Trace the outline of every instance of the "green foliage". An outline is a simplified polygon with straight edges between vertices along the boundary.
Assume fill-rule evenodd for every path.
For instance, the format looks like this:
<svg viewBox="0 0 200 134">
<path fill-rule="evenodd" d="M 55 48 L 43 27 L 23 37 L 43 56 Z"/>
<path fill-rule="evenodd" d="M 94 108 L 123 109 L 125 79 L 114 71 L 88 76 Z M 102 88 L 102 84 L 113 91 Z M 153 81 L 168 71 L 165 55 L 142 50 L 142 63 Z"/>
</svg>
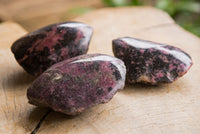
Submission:
<svg viewBox="0 0 200 134">
<path fill-rule="evenodd" d="M 157 0 L 155 4 L 155 8 L 156 7 L 167 12 L 167 13 L 173 17 L 178 24 L 187 30 L 195 34 L 200 37 L 200 1 L 196 0 Z M 108 6 L 114 7 L 125 6 L 134 6 L 143 5 L 145 0 L 101 0 Z"/>
<path fill-rule="evenodd" d="M 184 0 L 180 1 L 176 4 L 176 7 L 177 11 L 186 11 L 196 13 L 200 13 L 200 2 L 188 0 L 186 0 L 182 1 Z"/>
<path fill-rule="evenodd" d="M 178 24 L 187 30 L 195 34 L 200 37 L 200 2 L 199 2 L 196 0 L 180 0 L 175 2 L 174 0 L 160 0 L 156 3 L 156 7 L 165 11 L 173 17 Z"/>
<path fill-rule="evenodd" d="M 159 0 L 156 4 L 155 6 L 158 8 L 163 10 L 170 14 L 172 16 L 176 15 L 178 12 L 187 11 L 193 13 L 200 13 L 200 3 L 196 1 L 192 0 L 180 0 L 175 2 L 174 0 Z"/>
<path fill-rule="evenodd" d="M 176 4 L 172 1 L 174 0 L 160 0 L 156 3 L 156 7 L 165 11 L 172 16 L 176 13 L 176 6 L 175 8 Z"/>
<path fill-rule="evenodd" d="M 104 3 L 108 6 L 114 7 L 125 6 L 131 6 L 135 5 L 135 6 L 139 5 L 143 5 L 142 4 L 141 0 L 103 0 Z"/>
<path fill-rule="evenodd" d="M 200 26 L 198 26 L 200 25 L 196 26 L 190 23 L 186 23 L 186 24 L 181 25 L 182 27 L 194 34 L 200 37 Z"/>
<path fill-rule="evenodd" d="M 189 31 L 195 34 L 200 37 L 200 15 L 196 13 L 192 14 L 186 11 L 184 12 L 182 12 L 176 15 L 176 22 L 184 28 Z"/>
<path fill-rule="evenodd" d="M 79 15 L 84 14 L 91 11 L 92 10 L 94 10 L 92 8 L 82 7 L 75 7 L 77 8 L 73 8 L 69 10 L 68 9 L 68 13 L 72 15 Z"/>
</svg>

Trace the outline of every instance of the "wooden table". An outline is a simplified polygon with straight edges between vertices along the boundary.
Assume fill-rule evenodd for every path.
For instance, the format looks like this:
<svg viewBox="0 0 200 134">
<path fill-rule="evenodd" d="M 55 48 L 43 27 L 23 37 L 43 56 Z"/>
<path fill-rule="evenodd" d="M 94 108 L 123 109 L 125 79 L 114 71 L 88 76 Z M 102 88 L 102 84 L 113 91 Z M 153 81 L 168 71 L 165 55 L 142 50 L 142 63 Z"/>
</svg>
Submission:
<svg viewBox="0 0 200 134">
<path fill-rule="evenodd" d="M 77 8 L 85 8 L 92 9 L 102 7 L 102 4 L 103 5 L 101 0 L 32 0 L 26 1 L 28 0 L 0 0 L 0 20 L 12 20 L 24 26 L 28 31 L 32 31 L 38 28 L 51 23 L 68 20 L 75 17 L 76 16 L 78 16 L 78 13 L 73 13 L 79 9 Z"/>
<path fill-rule="evenodd" d="M 112 55 L 111 44 L 112 39 L 124 36 L 130 36 L 162 43 L 167 43 L 181 48 L 190 54 L 195 63 L 186 75 L 173 83 L 159 86 L 128 85 L 113 98 L 109 103 L 96 106 L 90 109 L 78 116 L 73 117 L 51 111 L 46 108 L 38 108 L 27 103 L 26 92 L 27 88 L 35 78 L 26 73 L 16 62 L 10 50 L 12 42 L 27 32 L 24 29 L 15 23 L 7 22 L 0 25 L 0 95 L 0 133 L 5 134 L 21 134 L 26 133 L 28 134 L 32 132 L 38 134 L 101 134 L 168 134 L 200 134 L 200 92 L 199 88 L 200 76 L 200 39 L 179 27 L 166 13 L 150 7 L 130 7 L 126 8 L 119 8 L 115 9 L 109 8 L 94 11 L 75 19 L 77 21 L 81 21 L 91 25 L 94 29 L 94 34 L 90 46 L 89 53 L 103 53 Z"/>
</svg>

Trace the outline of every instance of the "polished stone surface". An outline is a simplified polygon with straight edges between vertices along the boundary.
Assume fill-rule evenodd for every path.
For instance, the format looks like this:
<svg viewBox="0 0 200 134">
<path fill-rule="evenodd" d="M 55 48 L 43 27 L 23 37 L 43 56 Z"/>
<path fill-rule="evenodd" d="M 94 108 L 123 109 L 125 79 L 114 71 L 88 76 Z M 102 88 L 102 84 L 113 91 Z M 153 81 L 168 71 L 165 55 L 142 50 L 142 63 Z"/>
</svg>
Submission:
<svg viewBox="0 0 200 134">
<path fill-rule="evenodd" d="M 176 80 L 187 72 L 193 63 L 192 62 L 191 58 L 187 53 L 180 49 L 169 45 L 152 42 L 133 38 L 129 37 L 123 37 L 125 38 L 120 38 L 113 40 L 113 51 L 115 56 L 120 59 L 124 61 L 127 69 L 126 81 L 130 83 L 146 83 L 151 84 L 166 83 L 170 83 Z"/>
<path fill-rule="evenodd" d="M 109 101 L 115 95 L 117 91 L 124 88 L 126 69 L 124 64 L 121 60 L 111 56 L 100 54 L 90 54 L 86 55 L 83 55 L 72 58 L 58 63 L 54 65 L 47 70 L 34 81 L 32 85 L 28 88 L 27 95 L 30 103 L 38 106 L 42 106 L 49 107 L 56 111 L 62 112 L 66 114 L 73 115 L 79 114 L 88 108 L 97 104 L 101 103 L 105 103 Z"/>
<path fill-rule="evenodd" d="M 87 53 L 89 44 L 92 34 L 93 31 L 91 27 L 85 24 L 76 22 L 65 22 L 63 23 L 53 24 L 42 28 L 28 34 L 14 42 L 11 48 L 12 52 L 13 52 L 16 59 L 21 66 L 29 73 L 36 76 L 39 75 L 52 65 L 63 60 Z"/>
</svg>

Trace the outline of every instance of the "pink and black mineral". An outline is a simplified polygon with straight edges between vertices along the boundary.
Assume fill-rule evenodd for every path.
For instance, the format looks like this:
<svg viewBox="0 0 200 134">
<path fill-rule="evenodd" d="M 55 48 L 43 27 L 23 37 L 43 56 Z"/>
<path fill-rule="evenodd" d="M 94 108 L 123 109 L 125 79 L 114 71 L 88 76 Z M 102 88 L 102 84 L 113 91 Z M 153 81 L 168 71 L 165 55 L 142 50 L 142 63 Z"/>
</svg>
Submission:
<svg viewBox="0 0 200 134">
<path fill-rule="evenodd" d="M 14 42 L 11 48 L 12 52 L 13 52 L 16 59 L 21 66 L 29 73 L 35 76 L 39 75 L 52 65 L 58 62 L 80 55 L 85 54 L 87 53 L 89 44 L 93 31 L 91 27 L 85 24 L 76 22 L 65 22 L 63 23 L 53 24 L 42 28 L 36 31 L 30 33 L 21 38 Z"/>
<path fill-rule="evenodd" d="M 160 83 L 170 83 L 176 80 L 180 77 L 184 75 L 190 68 L 193 63 L 192 62 L 191 58 L 187 53 L 180 49 L 169 45 L 152 42 L 128 37 L 123 37 L 125 38 L 120 38 L 113 40 L 113 51 L 115 56 L 120 59 L 124 61 L 127 69 L 126 81 L 129 83 L 143 83 L 150 84 L 154 85 Z"/>
<path fill-rule="evenodd" d="M 39 106 L 49 107 L 56 111 L 64 113 L 70 115 L 75 115 L 79 114 L 88 108 L 97 104 L 104 103 L 108 102 L 115 95 L 117 91 L 124 88 L 125 81 L 126 69 L 123 61 L 112 56 L 105 55 L 99 54 L 89 54 L 87 55 L 83 55 L 72 58 L 58 63 L 52 66 L 37 78 L 28 89 L 27 94 L 28 100 L 29 98 L 29 103 Z"/>
</svg>

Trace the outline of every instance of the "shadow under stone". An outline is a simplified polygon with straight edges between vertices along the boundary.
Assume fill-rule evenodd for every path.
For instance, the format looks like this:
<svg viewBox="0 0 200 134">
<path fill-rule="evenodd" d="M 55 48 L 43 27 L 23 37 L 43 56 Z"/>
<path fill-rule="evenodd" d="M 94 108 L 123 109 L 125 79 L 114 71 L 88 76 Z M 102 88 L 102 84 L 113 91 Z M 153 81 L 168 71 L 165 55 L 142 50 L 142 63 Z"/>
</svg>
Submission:
<svg viewBox="0 0 200 134">
<path fill-rule="evenodd" d="M 24 87 L 22 86 L 30 85 L 34 80 L 35 79 L 37 78 L 35 77 L 30 75 L 24 71 L 21 71 L 17 72 L 9 73 L 3 80 L 3 88 L 6 89 L 10 90 L 13 89 L 21 89 L 18 87 Z"/>
</svg>

